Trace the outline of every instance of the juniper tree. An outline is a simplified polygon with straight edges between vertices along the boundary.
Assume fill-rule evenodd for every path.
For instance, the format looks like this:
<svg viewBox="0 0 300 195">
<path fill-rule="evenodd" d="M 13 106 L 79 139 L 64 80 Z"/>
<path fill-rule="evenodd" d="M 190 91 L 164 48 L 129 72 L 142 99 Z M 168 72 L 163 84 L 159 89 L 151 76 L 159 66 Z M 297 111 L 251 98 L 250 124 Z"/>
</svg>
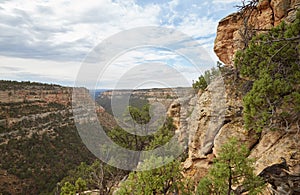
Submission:
<svg viewBox="0 0 300 195">
<path fill-rule="evenodd" d="M 198 195 L 209 195 L 213 194 L 220 195 L 227 195 L 244 192 L 248 192 L 248 194 L 258 194 L 261 190 L 263 186 L 263 180 L 259 177 L 254 174 L 253 160 L 247 158 L 249 151 L 245 145 L 240 145 L 237 140 L 234 138 L 227 143 L 222 146 L 219 156 L 215 159 L 213 165 L 209 171 L 208 175 L 201 179 L 198 185 L 197 192 Z"/>
<path fill-rule="evenodd" d="M 246 49 L 241 51 L 237 52 L 235 60 L 235 65 L 242 77 L 254 81 L 252 89 L 246 95 L 243 99 L 244 109 L 244 119 L 246 128 L 250 129 L 254 129 L 260 132 L 264 128 L 275 129 L 284 128 L 288 130 L 292 124 L 298 124 L 299 129 L 300 109 L 300 49 L 299 43 L 300 41 L 300 12 L 299 10 L 295 21 L 289 25 L 282 23 L 277 27 L 272 29 L 267 33 L 258 35 L 253 38 Z"/>
</svg>

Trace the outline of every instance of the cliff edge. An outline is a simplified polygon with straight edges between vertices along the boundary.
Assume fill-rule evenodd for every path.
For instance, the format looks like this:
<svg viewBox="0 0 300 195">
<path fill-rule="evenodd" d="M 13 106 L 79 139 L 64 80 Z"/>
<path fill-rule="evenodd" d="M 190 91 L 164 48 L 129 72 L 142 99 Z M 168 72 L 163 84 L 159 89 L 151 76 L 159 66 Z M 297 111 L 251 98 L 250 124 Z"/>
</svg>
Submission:
<svg viewBox="0 0 300 195">
<path fill-rule="evenodd" d="M 206 89 L 198 94 L 196 103 L 193 112 L 189 118 L 187 127 L 190 132 L 188 151 L 188 157 L 184 163 L 186 177 L 190 177 L 194 179 L 196 183 L 204 176 L 206 175 L 213 162 L 213 160 L 219 153 L 221 146 L 234 136 L 242 143 L 246 144 L 250 151 L 250 158 L 255 158 L 255 173 L 258 175 L 266 172 L 268 168 L 281 163 L 283 158 L 289 169 L 288 174 L 286 172 L 274 177 L 277 182 L 275 188 L 282 190 L 282 194 L 290 194 L 297 193 L 300 189 L 300 184 L 299 180 L 300 176 L 300 135 L 299 126 L 293 125 L 288 131 L 284 130 L 279 130 L 275 131 L 265 130 L 259 133 L 254 131 L 249 131 L 244 128 L 243 112 L 243 104 L 242 100 L 244 96 L 252 87 L 253 82 L 242 78 L 237 77 L 233 64 L 234 55 L 237 51 L 246 47 L 248 42 L 253 35 L 265 32 L 278 25 L 282 21 L 289 23 L 294 21 L 296 17 L 296 11 L 300 5 L 300 0 L 260 0 L 251 10 L 247 16 L 247 25 L 245 26 L 245 13 L 240 12 L 229 15 L 219 22 L 214 49 L 220 60 L 225 63 L 221 77 L 212 82 Z M 262 194 L 272 194 L 270 186 Z M 248 37 L 242 36 L 246 31 L 254 34 L 247 34 Z M 295 177 L 297 181 L 291 180 Z"/>
<path fill-rule="evenodd" d="M 248 40 L 253 34 L 262 33 L 278 25 L 282 20 L 288 23 L 293 21 L 295 18 L 297 9 L 300 8 L 300 0 L 259 0 L 256 6 L 230 15 L 226 17 L 220 21 L 217 30 L 217 35 L 215 40 L 214 49 L 215 53 L 224 64 L 228 65 L 233 66 L 233 62 L 234 56 L 237 50 L 244 48 Z M 246 34 L 246 30 L 249 34 Z"/>
</svg>

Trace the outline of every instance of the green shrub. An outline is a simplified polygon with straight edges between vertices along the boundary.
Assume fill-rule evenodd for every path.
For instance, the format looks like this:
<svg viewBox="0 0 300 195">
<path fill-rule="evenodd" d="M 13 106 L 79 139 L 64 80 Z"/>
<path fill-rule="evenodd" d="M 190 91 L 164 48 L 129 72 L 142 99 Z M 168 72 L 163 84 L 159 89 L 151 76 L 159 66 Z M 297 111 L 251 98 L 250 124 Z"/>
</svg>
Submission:
<svg viewBox="0 0 300 195">
<path fill-rule="evenodd" d="M 235 65 L 237 69 L 244 78 L 254 81 L 252 89 L 247 93 L 243 99 L 244 109 L 244 119 L 246 128 L 250 129 L 254 129 L 259 132 L 264 128 L 275 129 L 284 128 L 288 129 L 292 123 L 299 122 L 300 116 L 300 60 L 299 56 L 300 52 L 300 48 L 299 44 L 300 38 L 300 11 L 298 11 L 296 20 L 289 25 L 282 23 L 277 27 L 272 29 L 267 33 L 258 35 L 253 38 L 245 50 L 237 52 L 235 59 Z"/>
</svg>

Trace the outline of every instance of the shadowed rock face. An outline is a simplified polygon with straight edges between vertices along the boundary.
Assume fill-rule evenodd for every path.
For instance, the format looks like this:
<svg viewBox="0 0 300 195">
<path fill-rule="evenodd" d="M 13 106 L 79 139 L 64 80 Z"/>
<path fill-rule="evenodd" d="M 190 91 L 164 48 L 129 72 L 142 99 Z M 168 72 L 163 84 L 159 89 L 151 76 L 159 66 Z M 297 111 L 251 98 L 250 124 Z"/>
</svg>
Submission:
<svg viewBox="0 0 300 195">
<path fill-rule="evenodd" d="M 260 0 L 256 8 L 252 11 L 248 21 L 248 27 L 251 27 L 254 31 L 254 33 L 260 33 L 273 27 L 278 25 L 281 21 L 292 22 L 295 18 L 296 14 L 296 10 L 300 7 L 300 0 Z M 217 35 L 215 41 L 214 47 L 214 51 L 221 61 L 227 65 L 233 65 L 233 61 L 236 51 L 244 47 L 243 40 L 243 33 L 245 29 L 244 22 L 244 17 L 241 16 L 241 13 L 235 13 L 226 17 L 220 21 L 217 30 Z"/>
<path fill-rule="evenodd" d="M 293 174 L 289 172 L 289 167 L 284 158 L 281 158 L 282 162 L 278 164 L 274 164 L 265 168 L 259 175 L 261 177 L 268 183 L 272 186 L 270 187 L 272 191 L 278 194 L 291 194 L 289 195 L 295 194 L 299 194 L 300 192 L 300 173 L 297 174 L 299 175 L 293 175 L 298 173 L 293 173 Z"/>
</svg>

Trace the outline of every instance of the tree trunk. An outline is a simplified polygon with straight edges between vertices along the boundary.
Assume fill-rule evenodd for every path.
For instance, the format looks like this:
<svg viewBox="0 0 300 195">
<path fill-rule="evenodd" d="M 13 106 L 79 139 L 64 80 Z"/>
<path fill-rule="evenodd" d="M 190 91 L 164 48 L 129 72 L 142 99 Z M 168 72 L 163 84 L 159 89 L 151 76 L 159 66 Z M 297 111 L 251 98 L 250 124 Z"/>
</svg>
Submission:
<svg viewBox="0 0 300 195">
<path fill-rule="evenodd" d="M 231 193 L 232 188 L 231 190 L 232 182 L 232 176 L 231 167 L 229 164 L 229 172 L 228 185 L 228 190 L 227 195 L 230 195 Z"/>
</svg>

